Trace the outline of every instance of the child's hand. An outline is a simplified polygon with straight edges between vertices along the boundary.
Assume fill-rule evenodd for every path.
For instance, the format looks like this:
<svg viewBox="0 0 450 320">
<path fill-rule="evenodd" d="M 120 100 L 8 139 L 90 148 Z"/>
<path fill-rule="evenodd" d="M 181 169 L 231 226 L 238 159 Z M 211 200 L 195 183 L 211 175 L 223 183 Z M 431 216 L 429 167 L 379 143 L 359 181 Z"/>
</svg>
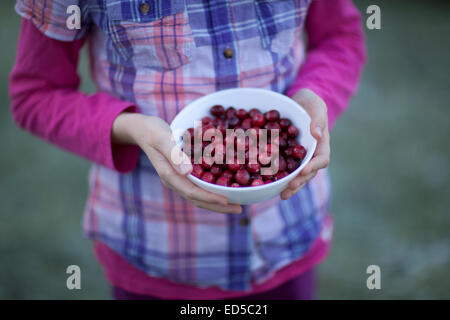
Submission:
<svg viewBox="0 0 450 320">
<path fill-rule="evenodd" d="M 160 118 L 147 116 L 141 114 L 131 113 L 122 113 L 115 120 L 112 131 L 113 141 L 117 142 L 137 144 L 146 154 L 153 165 L 165 186 L 173 190 L 190 202 L 199 207 L 218 212 L 227 213 L 241 213 L 241 205 L 229 204 L 224 196 L 218 195 L 200 188 L 195 185 L 186 177 L 192 170 L 192 166 L 189 159 L 176 145 L 172 137 L 172 133 L 168 124 Z M 172 155 L 177 155 L 181 160 L 180 164 Z"/>
<path fill-rule="evenodd" d="M 288 199 L 297 192 L 311 179 L 316 175 L 319 169 L 325 168 L 328 166 L 330 158 L 330 138 L 328 129 L 327 108 L 325 102 L 317 95 L 312 91 L 308 89 L 301 89 L 292 98 L 305 108 L 312 119 L 310 129 L 313 136 L 317 141 L 317 146 L 312 159 L 303 169 L 298 176 L 291 181 L 286 189 L 281 193 L 281 197 L 284 201 Z"/>
</svg>

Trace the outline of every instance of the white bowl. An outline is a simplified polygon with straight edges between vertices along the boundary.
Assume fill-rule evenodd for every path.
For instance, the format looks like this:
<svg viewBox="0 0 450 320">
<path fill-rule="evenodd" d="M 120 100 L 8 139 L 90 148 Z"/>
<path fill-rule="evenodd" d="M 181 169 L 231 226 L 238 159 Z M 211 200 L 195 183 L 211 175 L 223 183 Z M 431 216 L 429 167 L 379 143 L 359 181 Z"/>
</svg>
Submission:
<svg viewBox="0 0 450 320">
<path fill-rule="evenodd" d="M 230 203 L 243 204 L 251 204 L 263 201 L 278 195 L 286 188 L 288 184 L 305 166 L 311 159 L 316 147 L 316 141 L 312 136 L 310 132 L 310 118 L 306 111 L 297 103 L 291 99 L 281 94 L 269 90 L 254 88 L 237 88 L 219 91 L 202 97 L 192 102 L 188 105 L 175 117 L 170 126 L 174 134 L 175 141 L 181 146 L 183 131 L 194 126 L 194 121 L 198 121 L 203 117 L 209 115 L 210 108 L 214 105 L 219 104 L 225 107 L 232 106 L 237 109 L 241 108 L 247 110 L 257 108 L 263 112 L 275 109 L 279 111 L 282 118 L 287 118 L 291 120 L 293 124 L 299 128 L 300 132 L 298 140 L 307 150 L 306 156 L 299 167 L 287 176 L 277 181 L 259 186 L 232 188 L 208 183 L 191 175 L 187 176 L 191 181 L 200 187 L 209 191 L 226 196 Z"/>
</svg>

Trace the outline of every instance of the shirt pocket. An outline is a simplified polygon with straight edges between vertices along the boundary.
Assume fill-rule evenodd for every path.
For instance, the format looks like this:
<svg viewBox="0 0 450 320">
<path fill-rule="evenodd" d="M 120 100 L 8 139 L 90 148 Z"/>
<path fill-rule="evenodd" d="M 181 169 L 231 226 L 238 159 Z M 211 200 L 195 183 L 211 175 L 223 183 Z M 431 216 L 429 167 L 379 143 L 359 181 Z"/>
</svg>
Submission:
<svg viewBox="0 0 450 320">
<path fill-rule="evenodd" d="M 121 63 L 139 68 L 149 68 L 157 70 L 172 70 L 180 67 L 190 62 L 195 46 L 194 39 L 183 0 L 155 0 L 151 1 L 106 1 L 107 17 L 107 31 L 112 47 L 113 53 Z"/>
<path fill-rule="evenodd" d="M 312 0 L 255 0 L 255 12 L 257 20 L 257 25 L 260 35 L 262 48 L 282 57 L 289 53 L 294 43 L 295 37 L 300 35 L 298 31 L 302 29 L 309 5 Z"/>
</svg>

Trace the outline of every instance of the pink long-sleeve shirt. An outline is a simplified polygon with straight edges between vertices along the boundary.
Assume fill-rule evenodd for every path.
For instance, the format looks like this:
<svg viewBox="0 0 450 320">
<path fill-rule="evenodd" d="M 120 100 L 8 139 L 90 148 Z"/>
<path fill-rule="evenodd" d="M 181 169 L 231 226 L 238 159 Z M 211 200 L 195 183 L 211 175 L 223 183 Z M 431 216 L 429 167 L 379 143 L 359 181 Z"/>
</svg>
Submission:
<svg viewBox="0 0 450 320">
<path fill-rule="evenodd" d="M 18 45 L 16 62 L 10 77 L 11 108 L 14 119 L 21 127 L 42 138 L 62 148 L 102 165 L 120 172 L 128 172 L 134 169 L 138 161 L 140 150 L 137 146 L 118 145 L 111 143 L 111 127 L 117 115 L 122 112 L 139 112 L 138 108 L 131 103 L 119 99 L 102 92 L 89 96 L 78 91 L 80 81 L 77 72 L 79 53 L 84 41 L 61 42 L 45 36 L 29 20 L 23 20 Z M 360 15 L 349 0 L 324 1 L 313 1 L 310 7 L 305 26 L 308 38 L 307 56 L 297 78 L 288 90 L 287 95 L 291 96 L 300 89 L 309 88 L 324 99 L 328 108 L 329 127 L 331 128 L 340 114 L 345 110 L 352 95 L 356 89 L 365 56 L 363 36 L 361 29 Z M 97 256 L 106 269 L 106 274 L 111 283 L 126 289 L 131 287 L 135 293 L 147 294 L 158 292 L 161 298 L 223 298 L 236 297 L 243 294 L 238 292 L 231 293 L 217 288 L 202 289 L 186 285 L 174 283 L 168 280 L 151 277 L 136 268 L 101 242 L 96 242 L 95 247 Z M 325 257 L 328 250 L 329 241 L 327 225 L 332 225 L 328 219 L 324 224 L 323 236 L 316 241 L 308 253 L 299 260 L 280 270 L 271 279 L 260 285 L 255 285 L 250 293 L 256 293 L 268 290 L 286 281 L 313 266 Z"/>
</svg>

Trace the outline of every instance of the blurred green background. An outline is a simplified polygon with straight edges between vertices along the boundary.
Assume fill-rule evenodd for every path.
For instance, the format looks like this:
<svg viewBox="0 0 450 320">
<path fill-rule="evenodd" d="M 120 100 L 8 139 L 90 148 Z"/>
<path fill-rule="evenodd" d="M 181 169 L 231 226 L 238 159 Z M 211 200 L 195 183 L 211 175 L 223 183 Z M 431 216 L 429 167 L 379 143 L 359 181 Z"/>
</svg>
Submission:
<svg viewBox="0 0 450 320">
<path fill-rule="evenodd" d="M 382 30 L 366 30 L 369 53 L 369 59 L 360 88 L 349 109 L 338 122 L 332 133 L 332 159 L 330 169 L 334 189 L 332 207 L 335 219 L 335 239 L 330 256 L 320 267 L 319 298 L 328 299 L 450 298 L 450 281 L 447 273 L 450 269 L 450 186 L 449 182 L 450 134 L 449 117 L 450 87 L 449 36 L 450 32 L 449 3 L 444 1 L 356 1 L 362 12 L 371 4 L 379 4 L 382 12 Z M 0 299 L 85 299 L 109 299 L 109 287 L 94 257 L 90 242 L 81 236 L 81 221 L 87 190 L 88 162 L 59 150 L 18 129 L 13 122 L 9 111 L 8 76 L 14 61 L 20 19 L 14 12 L 12 3 L 2 1 L 0 7 L 0 76 L 2 80 L 0 88 L 0 142 L 1 147 L 0 186 Z M 69 291 L 66 287 L 66 266 L 78 264 L 82 271 L 82 290 Z M 366 285 L 366 267 L 371 264 L 380 265 L 382 290 L 367 290 Z M 84 51 L 80 71 L 83 76 L 83 90 L 93 92 Z"/>
</svg>

